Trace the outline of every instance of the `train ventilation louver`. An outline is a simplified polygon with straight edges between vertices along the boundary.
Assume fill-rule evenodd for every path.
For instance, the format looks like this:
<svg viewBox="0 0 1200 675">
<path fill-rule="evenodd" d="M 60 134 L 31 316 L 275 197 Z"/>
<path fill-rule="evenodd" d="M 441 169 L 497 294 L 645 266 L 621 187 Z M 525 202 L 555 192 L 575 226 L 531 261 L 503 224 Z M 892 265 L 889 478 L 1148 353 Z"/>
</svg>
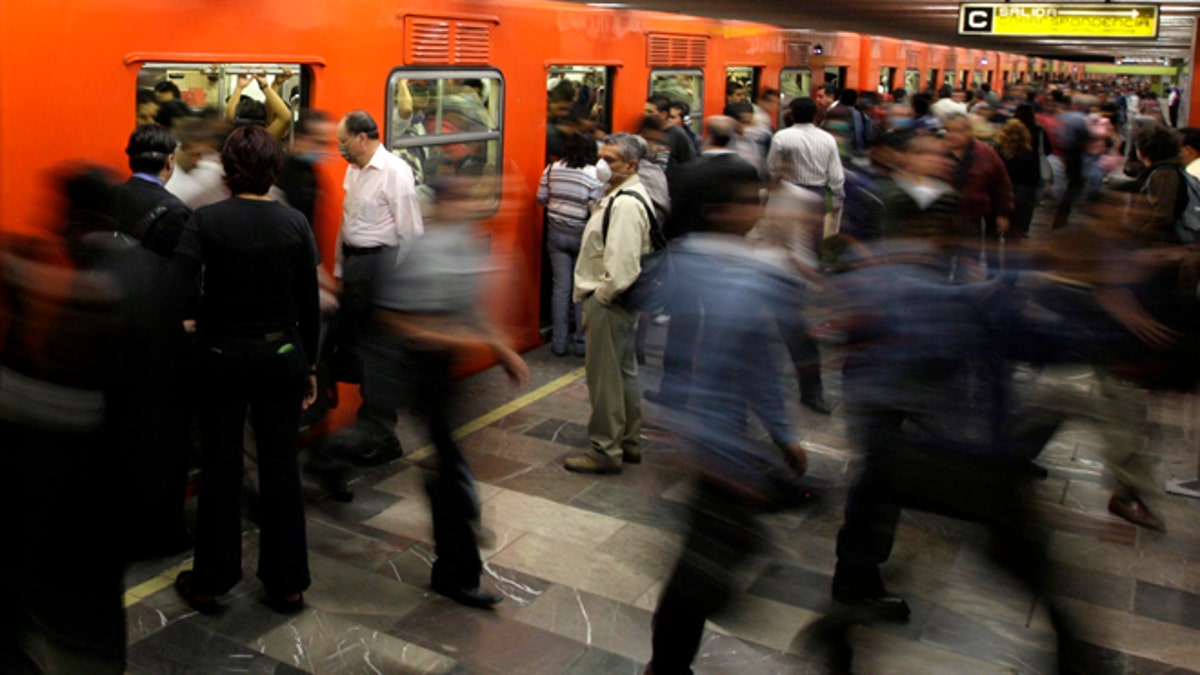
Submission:
<svg viewBox="0 0 1200 675">
<path fill-rule="evenodd" d="M 811 44 L 808 42 L 787 42 L 785 46 L 785 67 L 792 68 L 804 68 L 809 66 L 809 60 Z"/>
<path fill-rule="evenodd" d="M 490 62 L 492 22 L 406 16 L 406 61 L 411 64 L 452 65 L 486 65 Z"/>
<path fill-rule="evenodd" d="M 653 67 L 697 67 L 704 68 L 707 64 L 707 38 L 703 36 L 658 34 L 648 35 L 647 50 L 648 66 Z"/>
</svg>

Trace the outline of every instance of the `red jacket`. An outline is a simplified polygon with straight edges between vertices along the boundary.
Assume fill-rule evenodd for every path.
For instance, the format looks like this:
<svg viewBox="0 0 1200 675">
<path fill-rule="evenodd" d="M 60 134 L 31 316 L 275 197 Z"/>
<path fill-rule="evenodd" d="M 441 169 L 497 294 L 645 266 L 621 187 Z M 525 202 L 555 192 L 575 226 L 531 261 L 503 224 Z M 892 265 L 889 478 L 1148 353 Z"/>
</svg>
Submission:
<svg viewBox="0 0 1200 675">
<path fill-rule="evenodd" d="M 955 185 L 960 193 L 960 207 L 965 235 L 978 234 L 980 218 L 1011 215 L 1015 209 L 1013 187 L 1002 159 L 991 146 L 973 138 L 967 154 L 955 170 Z"/>
</svg>

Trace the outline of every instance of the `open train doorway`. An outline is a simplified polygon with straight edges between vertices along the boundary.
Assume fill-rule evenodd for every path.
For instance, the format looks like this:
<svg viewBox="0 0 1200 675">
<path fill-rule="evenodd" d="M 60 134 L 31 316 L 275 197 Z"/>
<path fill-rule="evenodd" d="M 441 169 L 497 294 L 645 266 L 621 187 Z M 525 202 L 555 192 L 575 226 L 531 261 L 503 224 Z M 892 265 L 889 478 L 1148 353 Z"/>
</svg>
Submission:
<svg viewBox="0 0 1200 675">
<path fill-rule="evenodd" d="M 567 139 L 574 134 L 585 134 L 600 137 L 612 132 L 612 80 L 615 68 L 596 65 L 563 65 L 550 65 L 546 77 L 546 142 L 544 162 L 547 166 L 562 159 L 565 153 Z M 552 295 L 553 289 L 553 274 L 548 245 L 548 225 L 543 215 L 543 236 L 540 293 L 539 327 L 544 338 L 551 334 L 553 315 Z"/>
<path fill-rule="evenodd" d="M 921 92 L 922 90 L 921 72 L 919 69 L 911 68 L 905 71 L 904 87 L 907 93 L 910 97 Z"/>
<path fill-rule="evenodd" d="M 148 99 L 153 95 L 156 99 L 153 115 L 171 106 L 177 106 L 181 116 L 225 118 L 234 123 L 256 121 L 272 130 L 282 141 L 288 137 L 301 109 L 307 106 L 310 74 L 298 63 L 180 63 L 148 62 L 137 73 L 139 96 Z M 180 101 L 182 105 L 165 103 L 172 99 Z M 139 103 L 139 114 L 144 112 Z"/>
<path fill-rule="evenodd" d="M 892 67 L 885 66 L 880 69 L 879 81 L 876 92 L 880 94 L 891 94 L 894 88 L 894 84 L 896 69 Z"/>
<path fill-rule="evenodd" d="M 729 98 L 728 94 L 731 88 L 745 90 L 747 97 L 747 102 L 756 103 L 760 92 L 760 80 L 761 68 L 746 66 L 726 66 L 726 80 L 727 102 Z"/>
<path fill-rule="evenodd" d="M 824 70 L 824 84 L 832 86 L 833 90 L 838 92 L 842 89 L 848 86 L 848 68 L 843 66 L 826 66 Z"/>
<path fill-rule="evenodd" d="M 778 128 L 783 128 L 787 126 L 785 118 L 791 101 L 797 98 L 812 96 L 813 78 L 812 70 L 805 68 L 786 68 L 781 71 L 779 91 L 780 91 Z"/>
</svg>

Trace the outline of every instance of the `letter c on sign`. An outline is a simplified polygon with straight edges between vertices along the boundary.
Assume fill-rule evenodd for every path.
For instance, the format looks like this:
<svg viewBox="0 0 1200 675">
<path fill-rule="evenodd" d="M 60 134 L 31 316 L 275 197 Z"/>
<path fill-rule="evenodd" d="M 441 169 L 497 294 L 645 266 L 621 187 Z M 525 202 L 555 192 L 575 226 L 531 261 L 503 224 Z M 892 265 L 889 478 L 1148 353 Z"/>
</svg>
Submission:
<svg viewBox="0 0 1200 675">
<path fill-rule="evenodd" d="M 972 10 L 967 13 L 967 24 L 969 28 L 977 30 L 984 30 L 988 28 L 990 13 L 986 10 Z"/>
</svg>

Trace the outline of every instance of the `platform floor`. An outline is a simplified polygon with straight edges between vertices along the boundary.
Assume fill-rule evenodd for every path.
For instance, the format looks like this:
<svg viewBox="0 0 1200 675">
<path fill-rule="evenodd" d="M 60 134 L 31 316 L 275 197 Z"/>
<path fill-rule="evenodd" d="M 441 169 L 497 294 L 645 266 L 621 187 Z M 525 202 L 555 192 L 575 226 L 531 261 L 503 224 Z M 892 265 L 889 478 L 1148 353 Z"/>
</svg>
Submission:
<svg viewBox="0 0 1200 675">
<path fill-rule="evenodd" d="M 353 504 L 333 503 L 311 488 L 307 514 L 313 582 L 304 613 L 287 618 L 266 608 L 254 572 L 258 534 L 247 522 L 244 540 L 246 579 L 226 598 L 220 616 L 200 616 L 183 605 L 169 585 L 177 571 L 191 565 L 188 557 L 138 565 L 128 572 L 129 673 L 163 675 L 170 673 L 641 673 L 649 657 L 651 611 L 682 544 L 680 514 L 690 486 L 680 449 L 666 433 L 648 428 L 645 462 L 617 476 L 591 477 L 567 473 L 560 460 L 585 446 L 589 410 L 579 357 L 554 358 L 546 346 L 527 355 L 535 377 L 530 389 L 513 393 L 496 369 L 466 380 L 467 402 L 459 417 L 461 441 L 478 478 L 485 526 L 495 533 L 495 544 L 485 550 L 487 586 L 507 596 L 495 612 L 463 608 L 429 591 L 431 522 L 420 480 L 424 441 L 405 425 L 401 440 L 413 455 L 358 475 Z M 1155 502 L 1169 529 L 1165 535 L 1139 529 L 1107 513 L 1093 429 L 1074 425 L 1057 436 L 1040 460 L 1052 473 L 1038 488 L 1054 527 L 1051 548 L 1064 605 L 1084 619 L 1091 673 L 1200 673 L 1200 501 L 1167 495 Z M 884 571 L 890 590 L 905 597 L 914 610 L 910 622 L 857 626 L 850 631 L 855 673 L 1041 673 L 1055 670 L 1054 640 L 1043 598 L 1036 597 L 992 566 L 985 552 L 987 533 L 976 525 L 922 512 L 905 512 L 893 556 Z M 744 592 L 731 610 L 713 620 L 694 666 L 697 673 L 822 673 L 831 670 L 818 657 L 808 629 L 830 610 L 829 590 L 845 485 L 855 464 L 839 409 L 829 418 L 800 409 L 794 379 L 789 377 L 789 412 L 810 456 L 811 474 L 838 487 L 822 506 L 769 517 L 775 549 L 747 567 Z M 1150 404 L 1152 427 L 1146 439 L 1158 480 L 1195 477 L 1198 439 L 1183 422 L 1197 415 L 1187 399 L 1155 397 Z M 644 387 L 658 387 L 663 327 L 652 329 L 649 363 L 641 372 Z M 838 401 L 837 376 L 831 376 L 830 395 Z"/>
</svg>

